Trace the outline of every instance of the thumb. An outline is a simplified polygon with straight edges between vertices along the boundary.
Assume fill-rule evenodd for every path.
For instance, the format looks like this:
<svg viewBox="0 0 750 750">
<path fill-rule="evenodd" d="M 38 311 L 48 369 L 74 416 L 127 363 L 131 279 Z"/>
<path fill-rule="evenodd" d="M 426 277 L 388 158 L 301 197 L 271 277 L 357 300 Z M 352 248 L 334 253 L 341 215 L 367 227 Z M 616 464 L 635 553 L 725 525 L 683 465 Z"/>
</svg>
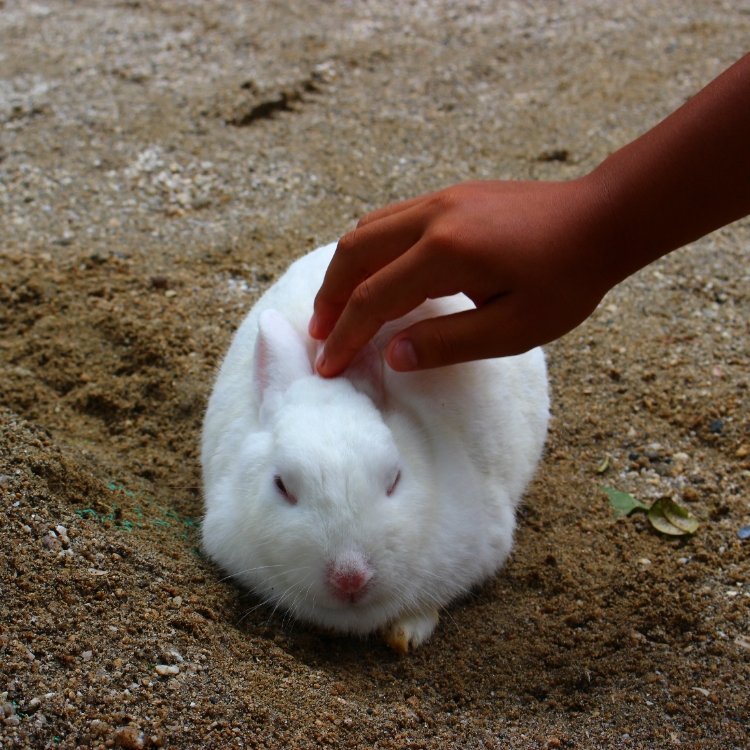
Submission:
<svg viewBox="0 0 750 750">
<path fill-rule="evenodd" d="M 407 371 L 431 368 L 475 360 L 522 353 L 536 345 L 533 337 L 516 314 L 514 302 L 506 297 L 501 297 L 479 308 L 420 321 L 393 336 L 386 349 L 386 360 L 391 368 L 397 371 Z"/>
</svg>

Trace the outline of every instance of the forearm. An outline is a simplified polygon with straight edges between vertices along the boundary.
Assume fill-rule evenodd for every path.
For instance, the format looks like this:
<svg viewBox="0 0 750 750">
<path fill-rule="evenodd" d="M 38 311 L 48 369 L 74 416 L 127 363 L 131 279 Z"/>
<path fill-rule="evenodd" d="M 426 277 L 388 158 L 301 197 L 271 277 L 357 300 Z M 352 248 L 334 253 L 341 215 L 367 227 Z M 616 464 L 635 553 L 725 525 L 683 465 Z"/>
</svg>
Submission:
<svg viewBox="0 0 750 750">
<path fill-rule="evenodd" d="M 598 206 L 597 233 L 602 241 L 597 262 L 609 288 L 657 258 L 722 226 L 750 213 L 750 54 L 746 56 L 649 132 L 613 154 L 586 178 L 594 187 Z"/>
</svg>

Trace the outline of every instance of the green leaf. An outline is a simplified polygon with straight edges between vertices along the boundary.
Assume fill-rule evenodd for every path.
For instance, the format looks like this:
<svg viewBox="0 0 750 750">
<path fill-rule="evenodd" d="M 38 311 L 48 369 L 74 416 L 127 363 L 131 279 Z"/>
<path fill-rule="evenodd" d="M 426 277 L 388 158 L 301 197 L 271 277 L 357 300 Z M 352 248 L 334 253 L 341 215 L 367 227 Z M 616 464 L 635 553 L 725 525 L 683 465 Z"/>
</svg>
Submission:
<svg viewBox="0 0 750 750">
<path fill-rule="evenodd" d="M 656 501 L 648 510 L 648 519 L 652 526 L 659 532 L 673 536 L 680 536 L 693 534 L 699 528 L 699 522 L 684 508 L 669 498 L 663 497 Z"/>
<path fill-rule="evenodd" d="M 602 488 L 607 495 L 617 517 L 626 516 L 637 510 L 647 511 L 650 507 L 635 498 L 630 494 L 606 486 Z"/>
</svg>

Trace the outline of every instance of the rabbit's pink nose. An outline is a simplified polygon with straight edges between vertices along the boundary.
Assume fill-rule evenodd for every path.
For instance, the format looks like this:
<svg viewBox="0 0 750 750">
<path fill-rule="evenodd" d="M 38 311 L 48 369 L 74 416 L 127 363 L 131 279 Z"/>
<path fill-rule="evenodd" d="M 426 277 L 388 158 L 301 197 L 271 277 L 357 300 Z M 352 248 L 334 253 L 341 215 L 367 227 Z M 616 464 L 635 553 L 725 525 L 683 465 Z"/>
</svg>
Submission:
<svg viewBox="0 0 750 750">
<path fill-rule="evenodd" d="M 342 601 L 354 602 L 362 597 L 368 584 L 373 577 L 373 573 L 366 565 L 356 566 L 338 567 L 334 565 L 329 568 L 328 575 L 328 582 L 335 597 Z"/>
</svg>

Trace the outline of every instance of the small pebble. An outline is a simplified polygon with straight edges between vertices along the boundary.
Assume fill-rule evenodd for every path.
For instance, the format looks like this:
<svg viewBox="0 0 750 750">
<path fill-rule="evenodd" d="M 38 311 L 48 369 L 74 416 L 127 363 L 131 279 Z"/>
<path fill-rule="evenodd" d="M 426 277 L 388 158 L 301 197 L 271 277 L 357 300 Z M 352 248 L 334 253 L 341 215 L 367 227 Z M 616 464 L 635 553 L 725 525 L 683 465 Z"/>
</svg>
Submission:
<svg viewBox="0 0 750 750">
<path fill-rule="evenodd" d="M 50 531 L 48 534 L 43 537 L 42 542 L 43 546 L 44 546 L 51 551 L 55 551 L 56 552 L 62 550 L 62 543 L 58 538 L 54 531 Z"/>
<path fill-rule="evenodd" d="M 55 530 L 59 538 L 65 547 L 70 546 L 70 540 L 67 533 L 67 528 L 62 525 L 57 525 Z"/>
<path fill-rule="evenodd" d="M 700 494 L 695 488 L 688 486 L 683 490 L 682 495 L 683 500 L 690 502 L 695 502 L 700 499 Z"/>
<path fill-rule="evenodd" d="M 151 286 L 155 289 L 164 290 L 168 289 L 170 284 L 169 279 L 165 276 L 153 276 L 150 281 Z"/>
<path fill-rule="evenodd" d="M 176 665 L 172 665 L 160 664 L 155 666 L 155 670 L 159 676 L 173 676 L 179 674 L 180 668 Z"/>
<path fill-rule="evenodd" d="M 90 722 L 89 726 L 89 730 L 93 736 L 100 737 L 105 736 L 111 729 L 110 725 L 103 721 L 98 719 L 95 719 Z"/>
<path fill-rule="evenodd" d="M 722 434 L 724 427 L 724 421 L 720 419 L 715 419 L 710 422 L 709 427 L 709 431 L 713 434 Z"/>
<path fill-rule="evenodd" d="M 117 728 L 113 736 L 115 747 L 123 748 L 123 750 L 141 750 L 144 746 L 144 738 L 143 733 L 139 731 L 136 727 L 130 726 Z"/>
</svg>

